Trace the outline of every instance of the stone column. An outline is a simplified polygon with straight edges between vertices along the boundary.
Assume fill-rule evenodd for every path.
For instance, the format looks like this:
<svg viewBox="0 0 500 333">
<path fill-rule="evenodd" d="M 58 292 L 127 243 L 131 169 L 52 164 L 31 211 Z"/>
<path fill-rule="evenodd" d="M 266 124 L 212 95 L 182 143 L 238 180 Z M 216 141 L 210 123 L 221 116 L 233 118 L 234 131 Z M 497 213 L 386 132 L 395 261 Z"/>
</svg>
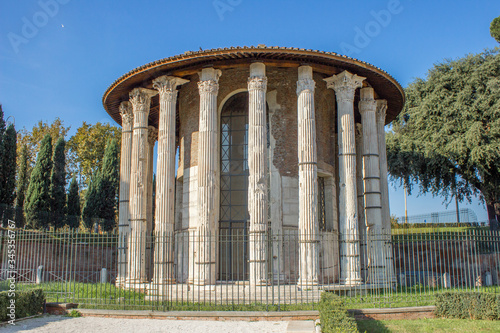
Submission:
<svg viewBox="0 0 500 333">
<path fill-rule="evenodd" d="M 116 284 L 120 286 L 125 283 L 127 268 L 127 239 L 129 235 L 129 194 L 131 169 L 132 129 L 133 117 L 132 106 L 130 102 L 126 101 L 120 104 L 120 112 L 122 119 L 121 157 L 120 162 L 120 176 L 119 199 L 119 220 L 118 227 L 119 231 L 117 275 Z"/>
<path fill-rule="evenodd" d="M 158 92 L 143 88 L 134 88 L 130 94 L 130 101 L 133 107 L 134 118 L 133 131 L 130 186 L 130 201 L 129 205 L 130 215 L 130 229 L 128 259 L 128 276 L 127 283 L 134 284 L 147 282 L 146 267 L 146 241 L 147 219 L 147 183 L 148 167 L 147 163 L 148 153 L 148 118 L 150 107 L 151 98 Z"/>
<path fill-rule="evenodd" d="M 352 285 L 361 283 L 360 270 L 359 241 L 357 207 L 356 172 L 355 125 L 354 124 L 354 96 L 356 88 L 362 87 L 362 82 L 365 78 L 344 71 L 341 73 L 325 79 L 328 88 L 334 89 L 336 95 L 338 120 L 339 168 L 339 230 L 340 246 L 341 268 L 341 283 Z"/>
<path fill-rule="evenodd" d="M 249 255 L 250 283 L 256 285 L 267 285 L 266 262 L 267 250 L 266 246 L 267 242 L 268 207 L 267 170 L 267 137 L 266 114 L 266 101 L 267 79 L 265 75 L 265 65 L 262 63 L 252 63 L 250 66 L 250 76 L 248 80 L 249 106 L 248 145 L 248 163 L 249 169 L 248 202 L 248 209 L 250 218 L 249 235 Z"/>
<path fill-rule="evenodd" d="M 198 84 L 200 97 L 198 144 L 198 228 L 195 232 L 194 261 L 194 275 L 193 284 L 200 285 L 215 284 L 216 276 L 216 254 L 217 246 L 219 206 L 218 208 L 219 182 L 218 165 L 219 161 L 218 146 L 218 114 L 217 110 L 218 80 L 222 71 L 212 68 L 204 68 L 200 74 L 200 80 Z"/>
<path fill-rule="evenodd" d="M 382 203 L 382 232 L 385 236 L 386 240 L 386 249 L 387 253 L 386 258 L 386 269 L 389 281 L 393 281 L 395 278 L 393 267 L 393 252 L 391 242 L 390 206 L 389 201 L 389 195 L 387 175 L 388 177 L 387 157 L 385 131 L 384 127 L 385 125 L 387 105 L 387 101 L 381 99 L 376 101 L 377 103 L 377 115 L 376 119 L 377 123 L 378 147 L 379 151 L 380 175 L 380 184 Z"/>
<path fill-rule="evenodd" d="M 299 178 L 299 267 L 299 285 L 304 287 L 318 284 L 318 273 L 319 251 L 318 244 L 319 238 L 318 211 L 317 154 L 314 97 L 315 83 L 313 79 L 313 71 L 311 66 L 301 66 L 298 70 L 297 92 L 298 98 L 298 156 Z"/>
<path fill-rule="evenodd" d="M 382 228 L 386 230 L 391 230 L 390 219 L 390 213 L 388 184 L 387 175 L 388 177 L 387 156 L 386 147 L 385 132 L 385 128 L 384 130 L 386 116 L 387 104 L 387 100 L 376 100 L 377 106 L 377 114 L 376 118 L 377 126 L 377 137 L 379 154 L 380 172 L 381 177 L 380 180 L 380 185 L 382 200 L 382 211 L 383 217 Z"/>
<path fill-rule="evenodd" d="M 361 88 L 360 95 L 359 109 L 362 119 L 363 156 L 364 174 L 363 181 L 364 185 L 365 219 L 367 228 L 368 248 L 368 255 L 369 259 L 368 272 L 370 283 L 380 283 L 384 282 L 385 274 L 385 241 L 382 235 L 382 210 L 380 184 L 380 171 L 378 147 L 378 140 L 376 118 L 376 102 L 374 98 L 374 91 L 372 87 Z"/>
<path fill-rule="evenodd" d="M 357 182 L 356 180 L 358 204 L 357 210 L 358 214 L 358 226 L 360 242 L 360 255 L 361 277 L 366 282 L 367 273 L 367 245 L 365 216 L 364 189 L 363 178 L 364 180 L 363 157 L 362 124 L 356 122 L 356 138 L 355 136 L 356 144 L 356 174 Z"/>
<path fill-rule="evenodd" d="M 175 165 L 176 143 L 175 139 L 176 125 L 176 117 L 177 87 L 190 81 L 171 76 L 161 76 L 153 81 L 153 87 L 159 91 L 159 105 L 158 142 L 156 184 L 155 230 L 155 240 L 154 273 L 153 280 L 155 285 L 175 282 L 174 271 L 174 259 L 173 255 L 175 190 Z"/>
<path fill-rule="evenodd" d="M 151 261 L 153 249 L 152 243 L 153 221 L 153 185 L 154 176 L 153 178 L 154 170 L 154 149 L 155 143 L 157 139 L 158 133 L 157 129 L 153 126 L 148 126 L 148 149 L 147 168 L 148 172 L 147 179 L 147 218 L 146 241 L 146 267 L 148 282 L 151 278 L 152 274 L 152 263 Z"/>
</svg>

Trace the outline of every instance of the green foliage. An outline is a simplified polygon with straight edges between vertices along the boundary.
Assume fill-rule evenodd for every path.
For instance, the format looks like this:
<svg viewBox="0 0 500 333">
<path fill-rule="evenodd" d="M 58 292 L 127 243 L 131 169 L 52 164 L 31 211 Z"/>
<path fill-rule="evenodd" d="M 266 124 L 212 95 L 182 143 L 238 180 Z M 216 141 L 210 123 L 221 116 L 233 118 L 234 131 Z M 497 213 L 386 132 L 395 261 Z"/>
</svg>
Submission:
<svg viewBox="0 0 500 333">
<path fill-rule="evenodd" d="M 464 319 L 472 319 L 477 320 L 481 319 L 496 320 L 500 320 L 500 295 L 491 293 L 467 292 L 446 292 L 436 296 L 436 307 L 435 314 L 440 317 Z"/>
<path fill-rule="evenodd" d="M 50 124 L 40 121 L 28 132 L 24 127 L 18 134 L 18 156 L 20 156 L 20 150 L 25 144 L 28 152 L 28 171 L 30 171 L 35 161 L 35 157 L 39 152 L 44 137 L 49 134 L 51 138 L 51 143 L 53 146 L 59 137 L 65 137 L 70 128 L 64 126 L 64 122 L 59 118 L 57 118 Z M 19 160 L 18 165 L 19 167 Z"/>
<path fill-rule="evenodd" d="M 344 300 L 339 296 L 329 292 L 323 292 L 321 295 L 321 299 L 319 305 L 320 320 L 322 328 L 322 332 L 328 333 L 333 332 L 358 332 L 358 328 L 355 319 L 350 315 L 345 307 Z"/>
<path fill-rule="evenodd" d="M 107 124 L 103 124 L 99 122 L 94 125 L 83 122 L 82 126 L 80 126 L 74 136 L 72 136 L 68 142 L 69 154 L 68 158 L 69 168 L 73 174 L 79 173 L 86 185 L 88 186 L 92 178 L 102 167 L 106 143 L 110 140 L 115 139 L 119 147 L 121 143 L 121 131 L 119 127 L 114 126 Z"/>
<path fill-rule="evenodd" d="M 25 197 L 28 184 L 28 154 L 26 145 L 22 145 L 20 152 L 19 163 L 18 176 L 16 194 L 16 201 L 15 205 L 16 209 L 16 213 L 15 220 L 18 227 L 24 226 L 24 217 L 23 213 Z"/>
<path fill-rule="evenodd" d="M 490 33 L 493 38 L 498 42 L 500 43 L 500 16 L 494 19 L 493 20 L 490 25 Z"/>
<path fill-rule="evenodd" d="M 500 195 L 500 50 L 496 48 L 476 55 L 471 55 L 455 60 L 450 60 L 437 64 L 430 70 L 426 79 L 417 79 L 405 89 L 407 99 L 404 109 L 392 123 L 392 132 L 387 134 L 387 151 L 389 171 L 392 177 L 407 185 L 409 192 L 414 184 L 419 184 L 421 192 L 430 192 L 436 195 L 442 195 L 448 200 L 456 194 L 460 200 L 471 200 L 472 196 L 478 194 L 491 206 L 498 202 Z"/>
<path fill-rule="evenodd" d="M 68 193 L 67 200 L 67 212 L 66 223 L 70 228 L 75 229 L 79 227 L 81 210 L 80 205 L 80 198 L 78 188 L 78 184 L 74 176 L 71 181 Z"/>
<path fill-rule="evenodd" d="M 11 310 L 7 308 L 11 305 L 11 299 L 15 299 L 15 319 L 31 316 L 42 313 L 45 302 L 45 297 L 42 289 L 32 289 L 34 290 L 20 291 L 16 291 L 13 298 L 9 296 L 10 291 L 4 291 L 0 292 L 0 321 L 4 322 L 13 319 L 9 316 Z"/>
<path fill-rule="evenodd" d="M 66 165 L 65 156 L 65 141 L 63 137 L 60 137 L 57 142 L 55 147 L 52 160 L 53 164 L 52 166 L 50 190 L 51 208 L 52 223 L 55 228 L 59 228 L 63 227 L 65 218 L 66 198 L 66 193 L 65 189 L 66 185 L 66 174 L 65 169 Z"/>
<path fill-rule="evenodd" d="M 1 144 L 2 146 L 2 157 L 0 161 L 0 202 L 3 206 L 0 210 L 0 214 L 2 221 L 14 218 L 14 209 L 13 209 L 15 197 L 16 183 L 16 143 L 17 135 L 13 124 L 8 126 L 8 127 L 3 136 Z"/>
<path fill-rule="evenodd" d="M 72 310 L 64 316 L 68 317 L 72 317 L 77 318 L 75 317 L 80 317 L 82 316 L 81 312 L 78 311 L 73 309 L 74 310 Z"/>
<path fill-rule="evenodd" d="M 111 231 L 115 226 L 115 222 L 116 210 L 118 202 L 117 199 L 119 183 L 119 177 L 118 146 L 116 140 L 110 140 L 106 146 L 104 155 L 102 168 L 99 173 L 97 190 L 98 204 L 98 213 L 96 217 L 99 217 L 101 225 L 104 231 Z"/>
<path fill-rule="evenodd" d="M 0 198 L 0 203 L 2 203 L 10 206 L 14 205 L 16 183 L 15 179 L 16 167 L 16 144 L 17 136 L 14 125 L 10 124 L 4 134 L 2 141 L 3 149 L 3 153 L 2 160 L 0 160 L 0 181 L 1 185 Z"/>
<path fill-rule="evenodd" d="M 100 172 L 96 172 L 96 175 L 90 179 L 90 183 L 86 192 L 85 193 L 84 203 L 82 211 L 82 218 L 84 227 L 91 231 L 96 219 L 99 215 L 99 208 L 100 206 L 99 201 L 98 190 L 100 186 Z"/>
<path fill-rule="evenodd" d="M 25 215 L 27 224 L 33 228 L 43 228 L 48 226 L 49 222 L 49 216 L 51 200 L 50 199 L 50 177 L 52 169 L 52 149 L 51 138 L 48 133 L 42 140 L 36 163 L 31 175 L 25 202 Z"/>
</svg>

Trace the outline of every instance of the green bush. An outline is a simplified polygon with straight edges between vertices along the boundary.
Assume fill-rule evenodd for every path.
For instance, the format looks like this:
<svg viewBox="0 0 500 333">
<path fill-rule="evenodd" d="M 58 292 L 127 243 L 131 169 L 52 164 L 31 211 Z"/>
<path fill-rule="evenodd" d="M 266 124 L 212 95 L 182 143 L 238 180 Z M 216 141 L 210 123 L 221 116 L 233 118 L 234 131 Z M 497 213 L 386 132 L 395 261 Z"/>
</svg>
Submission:
<svg viewBox="0 0 500 333">
<path fill-rule="evenodd" d="M 470 292 L 447 292 L 436 295 L 436 307 L 435 314 L 440 317 L 466 319 L 472 319 L 479 320 L 483 319 L 496 320 L 500 320 L 500 295 L 488 293 Z"/>
<path fill-rule="evenodd" d="M 42 313 L 45 301 L 45 297 L 41 288 L 27 291 L 16 291 L 14 297 L 9 296 L 10 291 L 4 291 L 0 292 L 0 321 L 4 322 L 13 319 L 10 315 L 13 311 L 15 314 L 15 319 L 17 319 Z M 15 313 L 13 309 L 12 312 L 11 299 L 15 299 Z"/>
<path fill-rule="evenodd" d="M 319 310 L 322 332 L 326 333 L 337 332 L 358 332 L 357 324 L 354 318 L 350 316 L 341 297 L 329 292 L 322 292 L 321 298 L 318 309 Z"/>
</svg>

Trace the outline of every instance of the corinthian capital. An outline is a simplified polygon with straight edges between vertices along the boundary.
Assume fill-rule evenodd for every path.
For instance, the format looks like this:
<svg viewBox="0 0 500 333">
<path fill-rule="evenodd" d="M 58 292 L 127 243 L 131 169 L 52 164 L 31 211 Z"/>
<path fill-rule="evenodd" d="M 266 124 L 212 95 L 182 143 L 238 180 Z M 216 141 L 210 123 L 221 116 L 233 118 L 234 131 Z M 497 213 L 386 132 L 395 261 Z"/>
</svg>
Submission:
<svg viewBox="0 0 500 333">
<path fill-rule="evenodd" d="M 376 101 L 376 106 L 377 120 L 385 124 L 386 115 L 387 107 L 387 100 L 383 99 L 379 99 L 377 100 Z"/>
<path fill-rule="evenodd" d="M 219 87 L 218 80 L 222 73 L 221 70 L 216 69 L 212 68 L 204 68 L 200 73 L 199 71 L 200 81 L 198 82 L 199 92 L 201 94 L 207 93 L 217 95 Z"/>
<path fill-rule="evenodd" d="M 119 107 L 119 111 L 122 118 L 122 127 L 124 127 L 132 124 L 133 120 L 133 112 L 131 103 L 127 101 L 121 102 L 121 103 Z"/>
<path fill-rule="evenodd" d="M 148 144 L 150 145 L 154 145 L 157 139 L 158 135 L 158 130 L 153 126 L 148 126 Z"/>
<path fill-rule="evenodd" d="M 202 94 L 210 94 L 217 95 L 218 93 L 219 85 L 217 81 L 213 80 L 207 80 L 205 81 L 199 81 L 198 83 L 199 93 Z"/>
<path fill-rule="evenodd" d="M 353 101 L 356 88 L 362 87 L 362 83 L 365 78 L 351 73 L 347 71 L 344 71 L 341 73 L 328 78 L 324 79 L 327 83 L 327 88 L 330 88 L 334 90 L 336 94 L 336 98 L 341 101 Z"/>
<path fill-rule="evenodd" d="M 149 109 L 151 98 L 157 94 L 157 91 L 144 88 L 134 88 L 129 94 L 129 98 L 131 103 L 133 107 L 134 112 L 145 112 Z"/>
<path fill-rule="evenodd" d="M 153 80 L 153 88 L 157 89 L 160 95 L 160 98 L 170 100 L 177 98 L 177 92 L 176 87 L 182 85 L 190 81 L 177 77 L 164 75 Z"/>
<path fill-rule="evenodd" d="M 306 78 L 307 79 L 299 79 L 297 82 L 297 95 L 298 95 L 303 91 L 308 91 L 313 93 L 315 89 L 315 84 L 316 84 L 314 80 Z"/>
<path fill-rule="evenodd" d="M 255 90 L 266 91 L 267 89 L 267 77 L 249 77 L 248 80 L 248 90 Z"/>
</svg>

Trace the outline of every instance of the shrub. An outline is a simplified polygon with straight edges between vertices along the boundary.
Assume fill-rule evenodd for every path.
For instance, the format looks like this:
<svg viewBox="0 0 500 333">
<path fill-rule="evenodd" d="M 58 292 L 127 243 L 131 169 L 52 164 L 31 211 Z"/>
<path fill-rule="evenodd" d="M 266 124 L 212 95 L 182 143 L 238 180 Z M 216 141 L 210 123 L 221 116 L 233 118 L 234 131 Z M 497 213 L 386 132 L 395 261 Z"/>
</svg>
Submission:
<svg viewBox="0 0 500 333">
<path fill-rule="evenodd" d="M 17 319 L 37 314 L 42 313 L 45 301 L 45 297 L 43 293 L 42 289 L 32 289 L 34 290 L 22 291 L 16 291 L 14 299 L 15 299 L 15 319 Z M 9 315 L 11 310 L 8 308 L 11 304 L 11 297 L 9 297 L 9 291 L 2 291 L 0 294 L 0 321 L 8 321 L 12 319 Z"/>
<path fill-rule="evenodd" d="M 319 310 L 322 332 L 326 333 L 337 332 L 358 332 L 357 324 L 354 318 L 350 316 L 341 297 L 329 292 L 322 292 L 321 299 L 319 305 Z"/>
<path fill-rule="evenodd" d="M 500 295 L 487 293 L 471 292 L 446 292 L 436 296 L 436 307 L 435 314 L 440 317 L 466 319 L 474 319 L 478 320 L 483 319 L 496 320 L 500 319 Z"/>
</svg>

